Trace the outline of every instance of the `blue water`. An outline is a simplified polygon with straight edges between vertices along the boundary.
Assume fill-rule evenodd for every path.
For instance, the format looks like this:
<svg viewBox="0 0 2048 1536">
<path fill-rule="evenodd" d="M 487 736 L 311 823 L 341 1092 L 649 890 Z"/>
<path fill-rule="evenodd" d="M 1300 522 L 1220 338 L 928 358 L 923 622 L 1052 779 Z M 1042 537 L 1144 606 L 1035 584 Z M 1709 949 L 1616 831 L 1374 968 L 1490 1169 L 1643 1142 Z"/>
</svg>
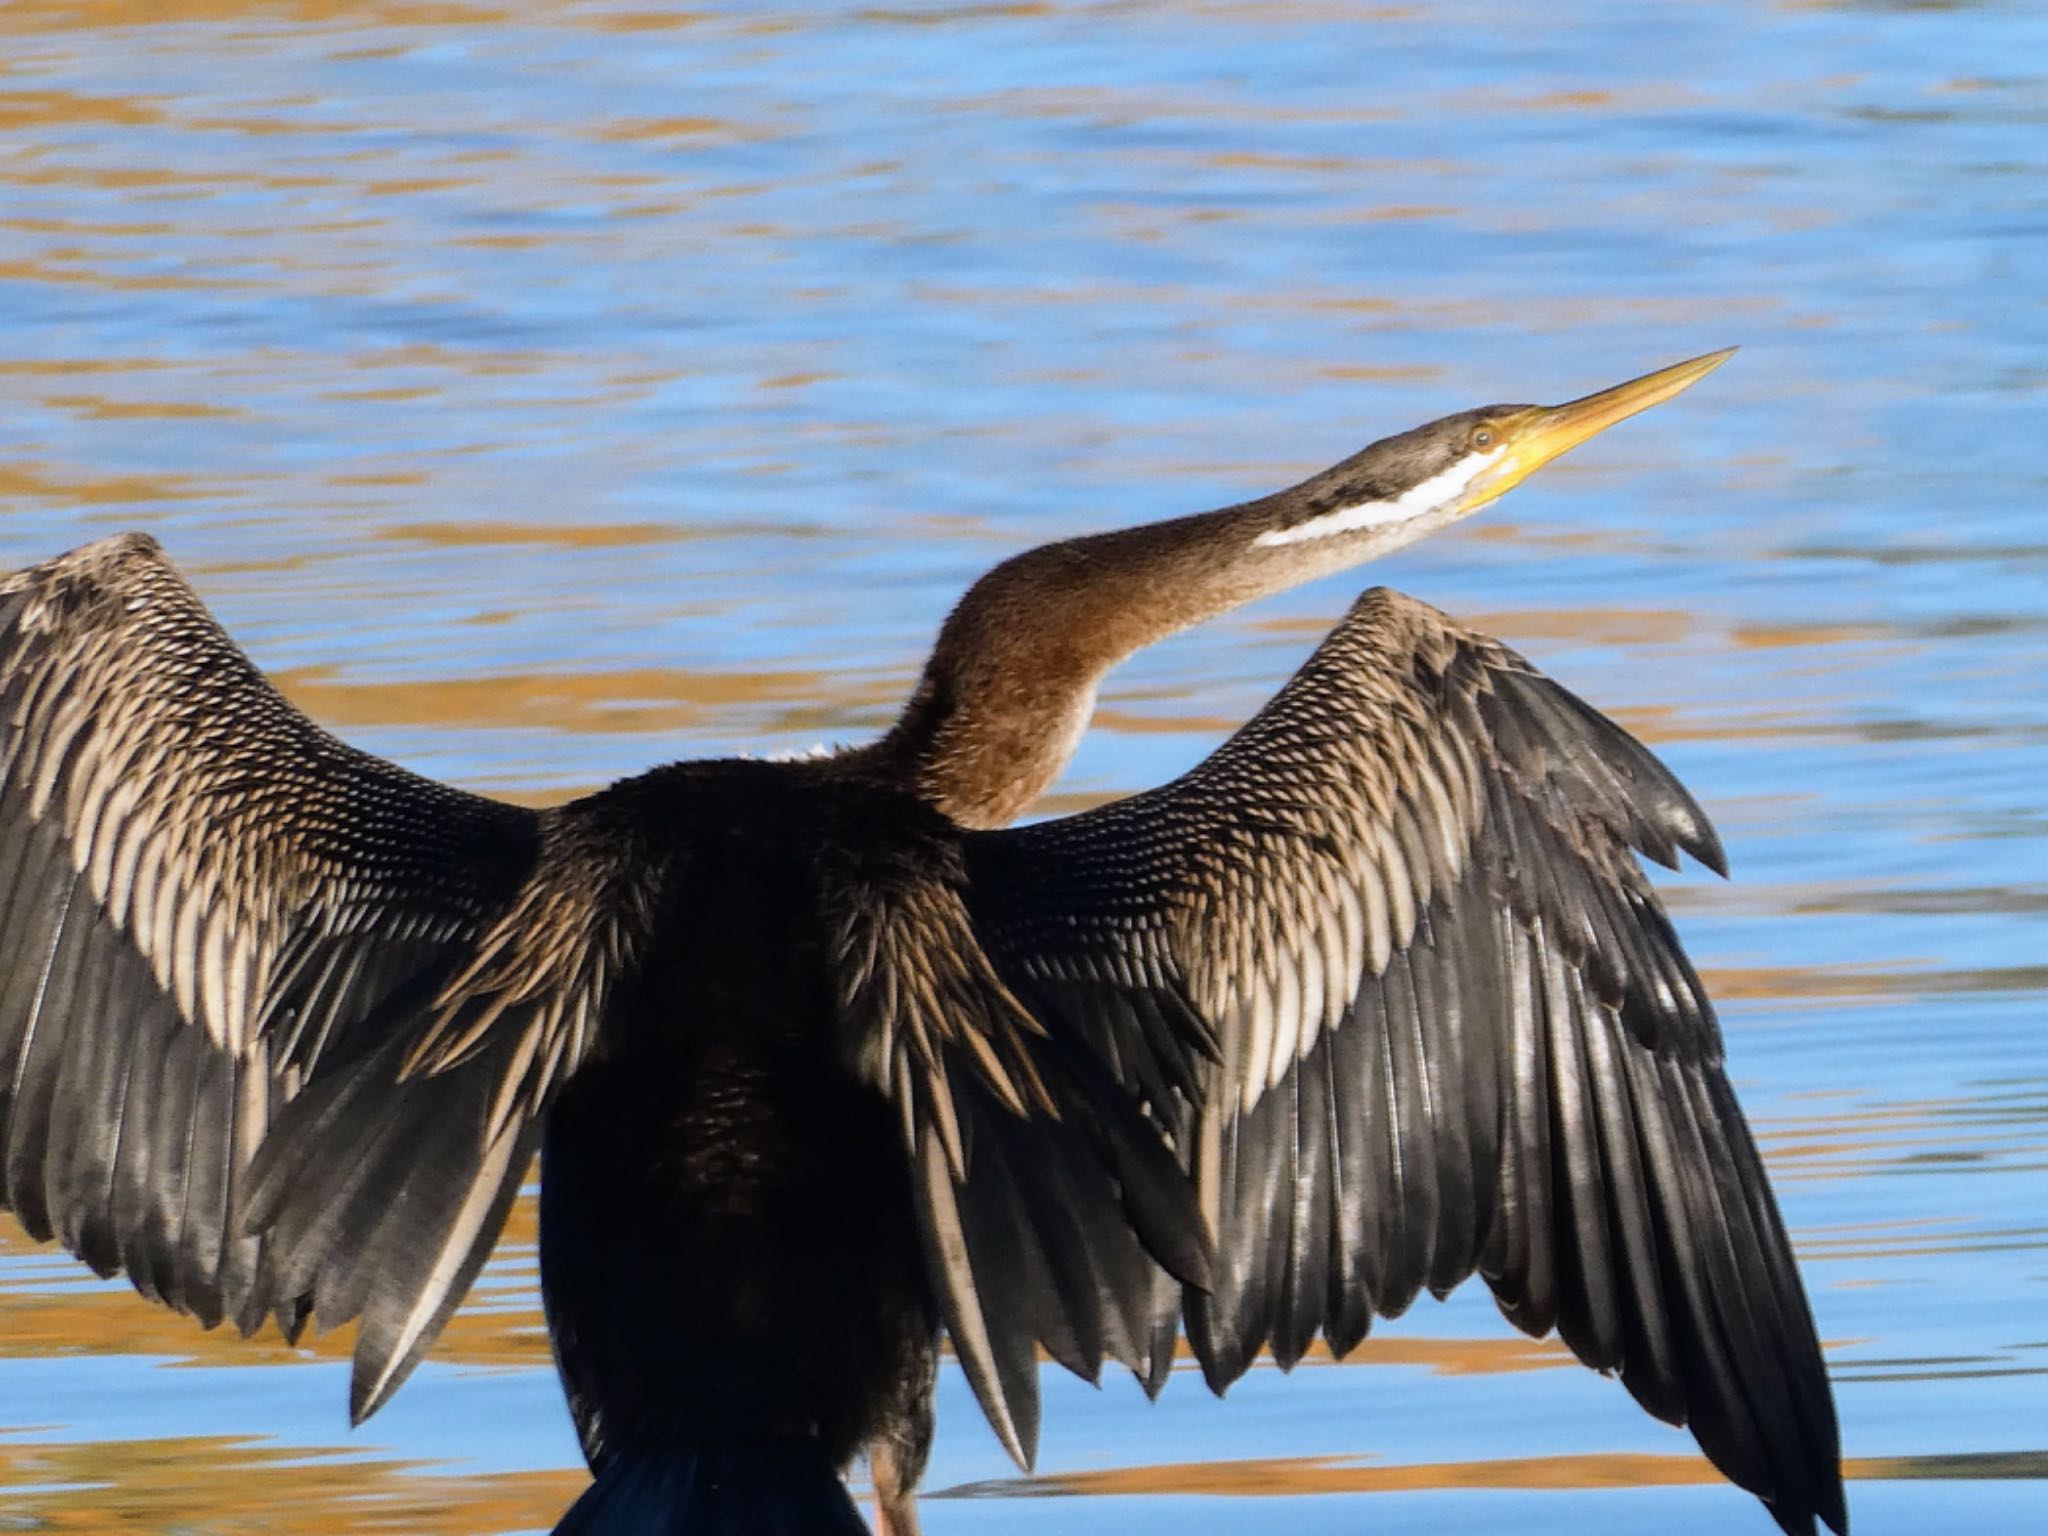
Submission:
<svg viewBox="0 0 2048 1536">
<path fill-rule="evenodd" d="M 524 798 L 555 798 L 674 756 L 790 750 L 868 735 L 887 722 L 950 599 L 993 559 L 1041 539 L 1219 504 L 1293 480 L 1385 432 L 1485 401 L 1562 399 L 1730 343 L 1742 354 L 1703 386 L 1548 470 L 1483 519 L 1372 570 L 1307 588 L 1168 643 L 1119 671 L 1054 809 L 1145 786 L 1191 763 L 1274 689 L 1360 585 L 1385 580 L 1497 633 L 1660 747 L 1720 823 L 1737 879 L 1670 881 L 1669 899 L 1723 1003 L 1734 1073 L 1770 1156 L 1836 1375 L 1858 1533 L 2048 1529 L 2048 1176 L 2048 469 L 2048 9 L 2020 4 L 1040 4 L 767 10 L 626 3 L 20 0 L 0 10 L 0 568 L 130 525 L 155 530 L 258 662 L 350 739 L 439 777 Z M 1042 1484 L 1018 1481 L 953 1376 L 931 1477 L 930 1532 L 1769 1531 L 1766 1516 L 1595 1377 L 1517 1348 L 1483 1296 L 1404 1317 L 1344 1367 L 1254 1372 L 1221 1408 L 1185 1379 L 1152 1408 L 1124 1381 L 1097 1392 L 1049 1370 Z M 573 1494 L 577 1459 L 534 1314 L 530 1249 L 511 1243 L 437 1363 L 351 1437 L 336 1344 L 316 1357 L 207 1339 L 13 1235 L 0 1253 L 0 1521 L 177 1532 L 537 1529 Z"/>
</svg>

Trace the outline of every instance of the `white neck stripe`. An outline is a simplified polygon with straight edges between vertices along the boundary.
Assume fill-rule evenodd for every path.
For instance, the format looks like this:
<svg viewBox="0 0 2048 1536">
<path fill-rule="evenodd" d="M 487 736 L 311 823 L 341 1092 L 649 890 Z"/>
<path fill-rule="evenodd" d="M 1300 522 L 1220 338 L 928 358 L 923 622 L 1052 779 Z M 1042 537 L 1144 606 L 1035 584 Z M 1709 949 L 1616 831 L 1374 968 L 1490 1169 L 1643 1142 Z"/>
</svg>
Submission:
<svg viewBox="0 0 2048 1536">
<path fill-rule="evenodd" d="M 1499 459 L 1503 450 L 1497 448 L 1485 454 L 1469 454 L 1391 500 L 1375 500 L 1338 508 L 1301 524 L 1262 533 L 1253 542 L 1259 546 L 1284 545 L 1386 525 L 1402 523 L 1446 507 L 1460 498 L 1475 478 Z"/>
</svg>

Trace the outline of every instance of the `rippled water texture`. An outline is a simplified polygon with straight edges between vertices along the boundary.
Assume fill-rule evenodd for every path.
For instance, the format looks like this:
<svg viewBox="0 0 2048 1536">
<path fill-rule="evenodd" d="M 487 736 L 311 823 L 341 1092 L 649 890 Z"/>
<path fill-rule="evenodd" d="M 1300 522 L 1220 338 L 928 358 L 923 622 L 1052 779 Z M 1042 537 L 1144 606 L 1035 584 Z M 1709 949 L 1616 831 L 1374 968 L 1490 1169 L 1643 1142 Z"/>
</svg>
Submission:
<svg viewBox="0 0 2048 1536">
<path fill-rule="evenodd" d="M 1735 1073 L 1774 1168 L 1837 1376 L 1859 1533 L 2048 1527 L 2048 1178 L 2048 532 L 2047 11 L 2001 4 L 1067 4 L 788 10 L 416 0 L 14 0 L 0 7 L 0 567 L 133 525 L 156 531 L 257 660 L 322 721 L 426 773 L 522 798 L 556 798 L 666 758 L 859 739 L 886 721 L 948 601 L 988 562 L 1042 538 L 1213 505 L 1286 482 L 1387 431 L 1486 400 L 1563 398 L 1728 343 L 1744 351 L 1706 385 L 1551 469 L 1486 518 L 1371 572 L 1302 590 L 1162 647 L 1117 673 L 1058 806 L 1148 785 L 1194 760 L 1287 674 L 1360 585 L 1385 579 L 1500 634 L 1667 752 L 1721 824 L 1737 878 L 1666 886 L 1724 1007 Z M 1255 1372 L 1219 1407 L 1186 1372 L 1153 1409 L 1122 1379 L 1096 1392 L 1049 1369 L 1043 1477 L 1017 1480 L 954 1375 L 945 1380 L 931 1532 L 1768 1531 L 1767 1518 L 1615 1388 L 1509 1331 L 1479 1294 L 1390 1323 L 1348 1363 Z M 0 1281 L 0 1525 L 66 1530 L 495 1533 L 545 1528 L 582 1481 L 537 1319 L 530 1206 L 429 1366 L 361 1433 L 345 1431 L 343 1336 L 300 1351 L 209 1337 L 9 1232 Z"/>
</svg>

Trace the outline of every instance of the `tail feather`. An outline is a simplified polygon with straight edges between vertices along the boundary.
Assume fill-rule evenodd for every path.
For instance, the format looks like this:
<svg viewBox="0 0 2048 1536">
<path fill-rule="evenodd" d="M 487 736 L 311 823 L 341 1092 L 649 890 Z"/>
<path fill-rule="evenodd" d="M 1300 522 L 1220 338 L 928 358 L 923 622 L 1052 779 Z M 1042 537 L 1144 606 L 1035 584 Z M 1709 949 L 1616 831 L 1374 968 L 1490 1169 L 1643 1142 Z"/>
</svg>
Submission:
<svg viewBox="0 0 2048 1536">
<path fill-rule="evenodd" d="M 867 1528 L 845 1486 L 820 1447 L 810 1443 L 730 1443 L 653 1449 L 623 1448 L 611 1454 L 591 1485 L 555 1528 L 553 1536 L 867 1536 Z"/>
</svg>

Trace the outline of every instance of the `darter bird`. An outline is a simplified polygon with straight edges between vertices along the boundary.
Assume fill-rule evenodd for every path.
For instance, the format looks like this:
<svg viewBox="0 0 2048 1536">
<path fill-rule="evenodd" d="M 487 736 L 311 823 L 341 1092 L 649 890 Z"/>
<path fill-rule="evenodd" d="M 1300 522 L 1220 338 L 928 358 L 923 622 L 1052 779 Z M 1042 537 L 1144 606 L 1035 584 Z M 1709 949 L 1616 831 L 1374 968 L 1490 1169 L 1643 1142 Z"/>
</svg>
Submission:
<svg viewBox="0 0 2048 1536">
<path fill-rule="evenodd" d="M 942 1333 L 1002 1443 L 1028 1469 L 1038 1432 L 1038 1350 L 1090 1380 L 1114 1360 L 1158 1391 L 1182 1329 L 1218 1393 L 1267 1348 L 1287 1368 L 1321 1335 L 1341 1357 L 1381 1318 L 1481 1273 L 1509 1321 L 1611 1374 L 1796 1534 L 1846 1526 L 1835 1411 L 1808 1306 L 1758 1152 L 1728 1083 L 1714 1012 L 1635 856 L 1725 866 L 1706 815 L 1644 746 L 1500 643 L 1401 593 L 1368 590 L 1279 694 L 1205 761 L 1172 783 L 1089 811 L 1011 828 L 1069 760 L 1106 671 L 1138 648 L 1251 600 L 1383 555 L 1479 510 L 1557 454 L 1699 380 L 1720 352 L 1558 407 L 1488 406 L 1390 437 L 1292 488 L 1219 511 L 1032 548 L 983 575 L 952 613 L 900 718 L 881 740 L 811 760 L 676 762 L 555 809 L 529 810 L 436 784 L 337 741 L 290 705 L 242 655 L 147 535 L 111 537 L 0 582 L 0 1193 L 27 1229 L 210 1326 L 358 1322 L 349 1411 L 360 1422 L 404 1382 L 479 1272 L 538 1149 L 542 1296 L 563 1384 L 595 1478 L 558 1533 L 859 1533 L 842 1471 L 866 1454 L 884 1533 L 913 1534 Z"/>
</svg>

